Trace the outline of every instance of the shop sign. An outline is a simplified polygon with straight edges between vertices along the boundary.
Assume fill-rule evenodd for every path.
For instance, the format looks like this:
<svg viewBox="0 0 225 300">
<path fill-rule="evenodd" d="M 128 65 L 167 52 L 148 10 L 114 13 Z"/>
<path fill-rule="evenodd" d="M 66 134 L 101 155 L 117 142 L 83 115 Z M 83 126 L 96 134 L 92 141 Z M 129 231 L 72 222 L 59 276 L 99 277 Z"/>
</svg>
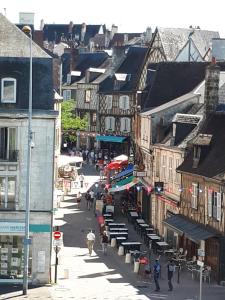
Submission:
<svg viewBox="0 0 225 300">
<path fill-rule="evenodd" d="M 147 172 L 145 171 L 133 171 L 133 175 L 136 177 L 146 177 L 147 176 Z"/>
<path fill-rule="evenodd" d="M 25 231 L 25 223 L 8 222 L 0 222 L 0 232 L 3 233 L 24 233 Z"/>
</svg>

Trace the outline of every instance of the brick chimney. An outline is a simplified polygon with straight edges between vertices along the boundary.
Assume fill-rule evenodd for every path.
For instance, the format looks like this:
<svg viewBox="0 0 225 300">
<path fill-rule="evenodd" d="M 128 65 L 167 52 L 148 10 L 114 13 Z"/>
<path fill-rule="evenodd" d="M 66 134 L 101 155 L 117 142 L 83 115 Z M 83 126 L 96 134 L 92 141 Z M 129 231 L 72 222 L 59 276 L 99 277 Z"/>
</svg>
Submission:
<svg viewBox="0 0 225 300">
<path fill-rule="evenodd" d="M 210 115 L 216 111 L 216 109 L 218 102 L 219 98 L 218 94 L 219 88 L 220 68 L 216 63 L 215 59 L 213 56 L 211 64 L 206 68 L 205 83 L 204 105 L 204 118 L 207 119 L 209 115 Z"/>
<path fill-rule="evenodd" d="M 70 52 L 70 71 L 75 71 L 76 69 L 77 64 L 79 56 L 79 50 L 75 48 L 69 48 Z"/>
<path fill-rule="evenodd" d="M 114 70 L 118 68 L 124 59 L 125 57 L 125 47 L 123 46 L 114 46 L 112 50 L 112 69 Z"/>
<path fill-rule="evenodd" d="M 73 29 L 73 23 L 74 22 L 70 21 L 69 26 L 69 31 L 68 29 L 69 34 L 71 34 Z"/>
</svg>

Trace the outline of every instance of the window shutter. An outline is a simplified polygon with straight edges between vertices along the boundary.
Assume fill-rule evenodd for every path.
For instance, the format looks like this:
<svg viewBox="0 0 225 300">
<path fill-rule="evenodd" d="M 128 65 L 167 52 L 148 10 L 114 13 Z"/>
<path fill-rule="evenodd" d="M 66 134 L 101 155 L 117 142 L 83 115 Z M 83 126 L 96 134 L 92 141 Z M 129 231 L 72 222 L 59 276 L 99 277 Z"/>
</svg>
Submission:
<svg viewBox="0 0 225 300">
<path fill-rule="evenodd" d="M 105 120 L 105 129 L 108 130 L 110 125 L 110 122 L 109 117 L 106 117 Z"/>
<path fill-rule="evenodd" d="M 70 85 L 71 83 L 71 74 L 67 74 L 67 84 Z"/>
<path fill-rule="evenodd" d="M 211 217 L 212 217 L 212 191 L 210 190 L 208 190 L 208 216 Z"/>
<path fill-rule="evenodd" d="M 131 121 L 128 117 L 127 119 L 127 132 L 130 132 L 130 123 Z"/>
<path fill-rule="evenodd" d="M 123 109 L 123 96 L 120 96 L 119 101 L 119 108 L 122 109 Z"/>
<path fill-rule="evenodd" d="M 129 96 L 125 96 L 126 100 L 125 101 L 125 109 L 129 109 Z"/>
<path fill-rule="evenodd" d="M 125 122 L 124 118 L 121 118 L 121 119 L 120 123 L 121 121 L 120 127 L 120 131 L 123 132 L 125 127 Z"/>
<path fill-rule="evenodd" d="M 67 90 L 67 100 L 70 100 L 71 98 L 71 90 Z"/>
<path fill-rule="evenodd" d="M 66 100 L 68 99 L 66 98 L 67 96 L 67 91 L 65 90 L 63 90 L 63 99 Z"/>
<path fill-rule="evenodd" d="M 220 221 L 221 221 L 221 193 L 217 193 L 217 220 Z"/>
<path fill-rule="evenodd" d="M 197 209 L 197 204 L 198 188 L 198 184 L 196 183 L 192 183 L 192 208 Z"/>
<path fill-rule="evenodd" d="M 111 117 L 111 128 L 114 132 L 115 126 L 115 118 L 113 117 Z"/>
</svg>

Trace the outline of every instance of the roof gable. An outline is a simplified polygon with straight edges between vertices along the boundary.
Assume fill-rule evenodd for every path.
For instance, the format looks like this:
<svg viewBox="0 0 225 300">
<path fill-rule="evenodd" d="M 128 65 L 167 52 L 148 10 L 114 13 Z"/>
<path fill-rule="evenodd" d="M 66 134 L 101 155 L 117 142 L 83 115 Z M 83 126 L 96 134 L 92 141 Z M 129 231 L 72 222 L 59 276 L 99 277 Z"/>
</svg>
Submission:
<svg viewBox="0 0 225 300">
<path fill-rule="evenodd" d="M 198 29 L 188 28 L 190 29 L 180 28 L 166 28 L 158 27 L 158 30 L 162 44 L 166 57 L 168 61 L 174 61 L 180 51 L 188 41 L 189 35 L 193 32 L 191 37 L 201 56 L 204 57 L 208 51 L 211 46 L 212 38 L 219 38 L 219 33 L 214 31 L 210 31 Z"/>
<path fill-rule="evenodd" d="M 15 25 L 10 22 L 6 17 L 1 14 L 0 15 L 0 56 L 3 57 L 30 57 L 30 38 L 24 33 Z M 34 42 L 32 40 L 32 56 L 36 58 L 50 58 L 50 56 L 40 47 Z"/>
</svg>

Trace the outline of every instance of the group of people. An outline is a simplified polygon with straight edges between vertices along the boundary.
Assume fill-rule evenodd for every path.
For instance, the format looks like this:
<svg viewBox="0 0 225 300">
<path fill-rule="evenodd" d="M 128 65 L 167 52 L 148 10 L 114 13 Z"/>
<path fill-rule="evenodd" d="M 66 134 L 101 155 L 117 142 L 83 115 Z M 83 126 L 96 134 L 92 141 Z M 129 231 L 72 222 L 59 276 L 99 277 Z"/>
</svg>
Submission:
<svg viewBox="0 0 225 300">
<path fill-rule="evenodd" d="M 160 291 L 159 279 L 161 274 L 161 266 L 159 260 L 160 259 L 156 259 L 153 268 L 153 276 L 155 284 L 155 290 L 156 292 Z M 168 291 L 172 291 L 173 289 L 172 279 L 176 268 L 173 259 L 172 261 L 171 259 L 167 265 L 167 269 L 168 287 L 169 287 Z"/>
<path fill-rule="evenodd" d="M 96 238 L 94 232 L 90 229 L 86 237 L 86 240 L 89 253 L 89 256 L 91 256 L 93 251 L 93 248 L 95 241 Z M 102 250 L 105 256 L 106 254 L 107 256 L 107 251 L 108 243 L 109 241 L 108 236 L 106 231 L 103 231 L 100 237 L 101 237 Z"/>
</svg>

